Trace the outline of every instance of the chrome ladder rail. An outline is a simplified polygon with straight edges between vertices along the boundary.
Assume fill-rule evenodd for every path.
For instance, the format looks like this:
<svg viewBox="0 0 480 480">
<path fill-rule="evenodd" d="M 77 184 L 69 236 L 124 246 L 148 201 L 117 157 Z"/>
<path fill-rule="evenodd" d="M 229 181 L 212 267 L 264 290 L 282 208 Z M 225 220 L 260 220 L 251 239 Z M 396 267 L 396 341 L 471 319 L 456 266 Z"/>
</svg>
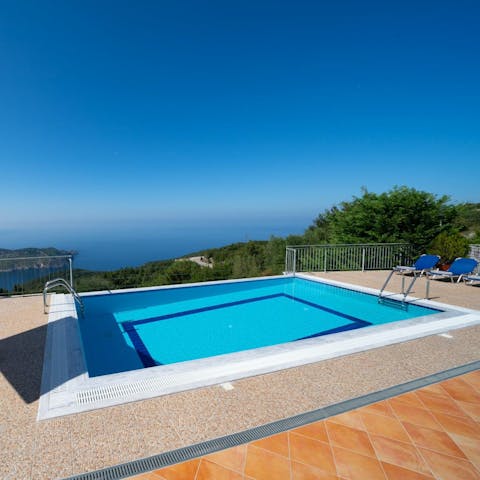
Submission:
<svg viewBox="0 0 480 480">
<path fill-rule="evenodd" d="M 418 277 L 416 272 L 413 272 L 413 278 L 405 291 L 405 278 L 402 274 L 402 289 L 401 294 L 403 297 L 401 301 L 396 300 L 382 295 L 390 280 L 395 272 L 400 270 L 394 267 L 387 277 L 379 293 L 378 298 L 378 303 L 388 304 L 392 306 L 399 306 L 404 309 L 408 308 L 408 303 L 406 302 L 406 298 L 409 294 L 413 287 Z"/>
<path fill-rule="evenodd" d="M 43 294 L 44 312 L 46 315 L 48 306 L 47 301 L 47 294 L 49 289 L 57 287 L 64 287 L 72 296 L 79 306 L 82 316 L 84 313 L 84 304 L 81 298 L 75 290 L 65 279 L 61 278 L 57 278 L 46 282 L 43 290 Z"/>
</svg>

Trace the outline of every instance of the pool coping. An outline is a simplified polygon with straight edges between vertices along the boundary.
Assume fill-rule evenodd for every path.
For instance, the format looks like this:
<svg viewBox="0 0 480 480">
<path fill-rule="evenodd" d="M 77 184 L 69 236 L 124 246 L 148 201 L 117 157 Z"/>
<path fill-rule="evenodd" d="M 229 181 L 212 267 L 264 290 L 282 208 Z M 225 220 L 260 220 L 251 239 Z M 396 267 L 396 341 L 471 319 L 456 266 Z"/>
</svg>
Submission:
<svg viewBox="0 0 480 480">
<path fill-rule="evenodd" d="M 282 344 L 207 358 L 90 378 L 85 365 L 74 303 L 70 295 L 56 294 L 52 299 L 48 323 L 41 391 L 37 421 L 125 403 L 212 385 L 285 369 L 329 359 L 469 326 L 480 324 L 480 311 L 409 297 L 408 301 L 419 305 L 444 310 L 440 313 L 408 320 L 349 331 Z M 323 279 L 305 274 L 296 274 L 300 278 L 378 296 L 378 290 L 342 282 Z M 90 293 L 86 295 L 113 294 L 183 287 L 179 285 Z M 185 285 L 191 287 L 236 282 L 234 280 Z M 240 280 L 243 282 L 286 277 L 277 276 Z M 385 292 L 395 300 L 401 297 L 391 292 Z"/>
<path fill-rule="evenodd" d="M 68 477 L 63 480 L 118 480 L 159 469 L 207 455 L 287 431 L 362 407 L 388 399 L 433 384 L 473 371 L 480 369 L 480 360 L 442 371 L 400 384 L 296 415 L 245 430 L 151 456 L 109 467 Z"/>
</svg>

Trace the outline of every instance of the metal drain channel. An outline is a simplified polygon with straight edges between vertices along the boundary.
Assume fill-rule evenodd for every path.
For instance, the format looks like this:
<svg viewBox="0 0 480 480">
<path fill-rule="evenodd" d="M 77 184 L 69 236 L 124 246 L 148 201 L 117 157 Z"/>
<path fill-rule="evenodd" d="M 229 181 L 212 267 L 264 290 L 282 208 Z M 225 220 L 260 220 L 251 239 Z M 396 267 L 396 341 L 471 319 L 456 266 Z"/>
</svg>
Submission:
<svg viewBox="0 0 480 480">
<path fill-rule="evenodd" d="M 84 405 L 94 403 L 99 401 L 112 399 L 125 398 L 141 393 L 155 391 L 172 383 L 172 379 L 152 378 L 136 382 L 124 384 L 113 385 L 105 387 L 99 387 L 81 391 L 76 393 L 76 399 L 77 405 Z"/>
<path fill-rule="evenodd" d="M 164 453 L 95 471 L 68 477 L 63 480 L 118 480 L 126 478 L 206 455 L 225 449 L 253 441 L 317 421 L 395 396 L 475 370 L 480 369 L 480 360 L 465 365 L 447 370 L 415 380 L 332 405 L 247 430 Z"/>
</svg>

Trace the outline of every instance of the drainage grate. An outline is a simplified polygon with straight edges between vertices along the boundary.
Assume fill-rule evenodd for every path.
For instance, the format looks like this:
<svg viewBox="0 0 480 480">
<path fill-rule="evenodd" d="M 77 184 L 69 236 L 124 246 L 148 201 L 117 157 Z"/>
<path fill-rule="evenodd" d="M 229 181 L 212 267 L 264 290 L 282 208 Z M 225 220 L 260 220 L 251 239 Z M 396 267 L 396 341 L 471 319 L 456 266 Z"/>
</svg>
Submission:
<svg viewBox="0 0 480 480">
<path fill-rule="evenodd" d="M 460 375 L 480 368 L 480 360 L 466 365 L 458 367 L 369 394 L 285 419 L 237 433 L 185 447 L 146 458 L 92 472 L 69 477 L 64 480 L 118 480 L 165 467 L 173 464 L 182 462 L 228 448 L 253 441 L 333 416 L 410 391 Z"/>
<path fill-rule="evenodd" d="M 173 385 L 175 378 L 168 376 L 170 377 L 155 377 L 136 382 L 120 384 L 94 388 L 77 392 L 76 395 L 76 401 L 77 405 L 86 405 L 106 400 L 128 398 L 137 395 L 141 393 L 158 391 L 159 388 L 164 388 Z"/>
</svg>

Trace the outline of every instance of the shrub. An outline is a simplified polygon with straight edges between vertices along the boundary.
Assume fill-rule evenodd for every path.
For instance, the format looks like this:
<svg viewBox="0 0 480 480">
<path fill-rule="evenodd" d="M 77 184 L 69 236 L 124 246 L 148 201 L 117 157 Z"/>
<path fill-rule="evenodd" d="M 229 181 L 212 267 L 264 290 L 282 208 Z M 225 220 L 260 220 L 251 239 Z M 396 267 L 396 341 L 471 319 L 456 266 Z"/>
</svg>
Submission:
<svg viewBox="0 0 480 480">
<path fill-rule="evenodd" d="M 430 253 L 440 255 L 442 264 L 450 264 L 458 257 L 463 257 L 467 255 L 469 250 L 469 240 L 460 234 L 458 233 L 453 233 L 441 232 L 433 241 L 429 249 Z"/>
</svg>

